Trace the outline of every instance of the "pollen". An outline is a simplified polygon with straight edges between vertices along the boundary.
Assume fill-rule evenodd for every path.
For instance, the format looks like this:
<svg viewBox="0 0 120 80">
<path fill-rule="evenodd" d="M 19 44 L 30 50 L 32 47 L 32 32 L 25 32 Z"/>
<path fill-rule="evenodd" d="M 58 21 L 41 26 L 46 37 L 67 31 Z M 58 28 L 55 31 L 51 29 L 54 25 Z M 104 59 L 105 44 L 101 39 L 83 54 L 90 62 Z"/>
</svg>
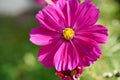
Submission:
<svg viewBox="0 0 120 80">
<path fill-rule="evenodd" d="M 65 28 L 63 31 L 63 35 L 64 39 L 69 40 L 71 40 L 74 36 L 75 33 L 73 29 L 69 28 Z"/>
<path fill-rule="evenodd" d="M 76 74 L 77 74 L 77 70 L 73 70 L 70 74 L 72 76 Z"/>
</svg>

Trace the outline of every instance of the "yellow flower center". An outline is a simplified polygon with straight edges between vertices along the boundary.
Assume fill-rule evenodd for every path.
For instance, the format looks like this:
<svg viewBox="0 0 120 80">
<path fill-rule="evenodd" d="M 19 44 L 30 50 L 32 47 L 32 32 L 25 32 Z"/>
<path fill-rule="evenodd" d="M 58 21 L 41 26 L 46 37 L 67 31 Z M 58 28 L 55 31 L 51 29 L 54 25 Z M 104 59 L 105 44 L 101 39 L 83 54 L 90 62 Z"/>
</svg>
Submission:
<svg viewBox="0 0 120 80">
<path fill-rule="evenodd" d="M 73 70 L 70 74 L 72 76 L 76 74 L 77 74 L 77 70 Z"/>
<path fill-rule="evenodd" d="M 65 28 L 63 31 L 63 37 L 67 40 L 71 40 L 74 36 L 75 33 L 73 29 L 69 28 Z"/>
</svg>

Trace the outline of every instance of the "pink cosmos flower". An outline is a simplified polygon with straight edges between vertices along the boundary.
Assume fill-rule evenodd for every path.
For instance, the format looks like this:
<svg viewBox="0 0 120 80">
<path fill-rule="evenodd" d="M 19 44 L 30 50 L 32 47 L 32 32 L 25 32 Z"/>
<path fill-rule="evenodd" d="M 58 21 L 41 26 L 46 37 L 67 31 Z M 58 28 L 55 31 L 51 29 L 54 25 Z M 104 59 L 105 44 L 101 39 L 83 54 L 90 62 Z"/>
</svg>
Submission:
<svg viewBox="0 0 120 80">
<path fill-rule="evenodd" d="M 44 4 L 49 2 L 56 3 L 58 1 L 56 0 L 35 0 L 35 2 L 39 5 L 40 4 Z"/>
<path fill-rule="evenodd" d="M 108 34 L 107 35 L 107 30 L 104 26 L 95 24 L 98 19 L 100 11 L 99 13 L 99 11 L 90 0 L 88 0 L 82 3 L 79 3 L 78 0 L 59 0 L 55 3 L 57 4 L 50 4 L 45 7 L 36 15 L 36 19 L 37 19 L 39 24 L 41 24 L 40 26 L 32 29 L 30 33 L 30 41 L 39 46 L 43 46 L 40 50 L 38 56 L 38 60 L 42 63 L 47 67 L 49 68 L 51 67 L 55 67 L 57 71 L 60 71 L 73 70 L 78 66 L 84 67 L 88 66 L 98 59 L 100 57 L 101 53 L 100 44 L 103 44 L 107 42 L 107 38 Z"/>
<path fill-rule="evenodd" d="M 74 70 L 70 71 L 71 70 L 63 71 L 56 71 L 56 74 L 63 80 L 77 80 L 80 75 L 82 74 L 83 68 L 81 67 L 76 67 Z"/>
</svg>

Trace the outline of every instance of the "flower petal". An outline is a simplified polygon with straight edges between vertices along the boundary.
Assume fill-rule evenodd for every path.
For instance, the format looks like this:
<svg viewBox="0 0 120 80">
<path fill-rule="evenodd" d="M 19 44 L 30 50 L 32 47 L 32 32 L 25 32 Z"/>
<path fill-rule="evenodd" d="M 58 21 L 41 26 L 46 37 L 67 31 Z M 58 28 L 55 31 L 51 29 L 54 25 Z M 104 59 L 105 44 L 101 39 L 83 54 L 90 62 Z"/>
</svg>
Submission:
<svg viewBox="0 0 120 80">
<path fill-rule="evenodd" d="M 52 43 L 41 48 L 38 55 L 38 60 L 42 63 L 48 68 L 52 67 L 53 65 L 54 67 L 53 61 L 54 63 L 54 56 L 57 51 L 63 42 L 63 40 L 57 40 Z"/>
<path fill-rule="evenodd" d="M 43 27 L 35 27 L 37 28 L 33 28 L 30 33 L 30 41 L 39 46 L 44 45 L 46 45 L 50 43 L 54 40 L 60 37 L 60 34 L 56 32 L 51 31 Z"/>
<path fill-rule="evenodd" d="M 78 29 L 81 28 L 79 29 L 83 28 L 88 27 L 95 24 L 98 19 L 100 11 L 99 13 L 99 9 L 97 9 L 91 1 L 85 1 L 87 2 L 82 2 L 84 3 L 80 4 L 75 16 L 76 18 L 76 22 L 74 26 L 75 29 Z"/>
<path fill-rule="evenodd" d="M 56 3 L 58 0 L 52 0 L 52 2 Z"/>
<path fill-rule="evenodd" d="M 78 0 L 58 0 L 58 3 L 56 4 L 57 6 L 62 12 L 65 18 L 65 26 L 68 27 L 72 27 L 74 24 L 74 19 L 75 17 L 74 16 L 79 4 Z"/>
<path fill-rule="evenodd" d="M 59 48 L 55 54 L 54 57 L 54 65 L 57 71 L 62 71 L 64 66 L 68 66 L 67 63 L 68 59 L 67 58 L 68 54 L 65 54 L 66 50 L 66 43 L 63 43 Z"/>
<path fill-rule="evenodd" d="M 42 11 L 38 11 L 40 12 L 36 15 L 36 18 L 40 24 L 41 24 L 45 27 L 53 31 L 61 31 L 64 27 L 64 18 L 60 11 L 55 5 L 56 4 L 50 5 L 51 4 L 47 5 Z"/>
<path fill-rule="evenodd" d="M 89 38 L 87 38 L 76 36 L 74 40 L 73 41 L 74 45 L 75 45 L 78 52 L 79 52 L 79 54 L 80 64 L 79 62 L 80 66 L 84 66 L 82 67 L 88 66 L 98 59 L 100 57 L 101 53 L 100 47 L 97 42 Z"/>
<path fill-rule="evenodd" d="M 106 43 L 107 42 L 108 34 L 107 28 L 103 27 L 105 26 L 99 25 L 96 25 L 92 26 L 83 30 L 81 30 L 75 33 L 77 34 L 77 35 L 85 37 L 90 38 L 94 40 L 99 43 Z"/>
<path fill-rule="evenodd" d="M 78 54 L 71 43 L 66 41 L 66 42 L 63 43 L 60 47 L 56 53 L 54 57 L 54 64 L 57 71 L 73 70 L 74 69 L 78 66 L 79 60 Z"/>
</svg>

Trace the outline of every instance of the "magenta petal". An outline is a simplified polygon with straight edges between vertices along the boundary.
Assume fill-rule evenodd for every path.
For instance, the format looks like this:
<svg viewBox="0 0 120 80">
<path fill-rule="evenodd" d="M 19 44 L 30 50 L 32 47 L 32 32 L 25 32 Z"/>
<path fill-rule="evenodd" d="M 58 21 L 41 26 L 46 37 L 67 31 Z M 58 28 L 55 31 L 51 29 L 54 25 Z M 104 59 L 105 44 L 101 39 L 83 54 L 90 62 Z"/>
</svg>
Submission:
<svg viewBox="0 0 120 80">
<path fill-rule="evenodd" d="M 58 0 L 52 0 L 52 2 L 56 3 Z"/>
<path fill-rule="evenodd" d="M 75 16 L 74 18 L 75 13 L 78 8 L 79 3 L 78 0 L 58 0 L 57 6 L 62 12 L 65 18 L 65 26 L 68 27 L 72 27 L 74 24 L 74 20 Z"/>
<path fill-rule="evenodd" d="M 67 76 L 61 80 L 72 80 L 74 79 L 70 79 L 72 78 L 70 76 Z"/>
<path fill-rule="evenodd" d="M 105 26 L 99 25 L 96 25 L 92 26 L 83 30 L 81 30 L 75 33 L 78 34 L 80 36 L 90 38 L 94 40 L 99 43 L 106 43 L 108 38 L 108 33 L 107 28 L 103 27 Z"/>
<path fill-rule="evenodd" d="M 74 45 L 75 45 L 78 52 L 79 52 L 80 66 L 88 66 L 98 59 L 100 57 L 101 53 L 100 47 L 97 42 L 89 38 L 87 38 L 78 36 L 74 38 L 76 39 L 74 40 L 73 41 Z"/>
<path fill-rule="evenodd" d="M 54 63 L 54 56 L 57 51 L 63 42 L 63 40 L 57 40 L 52 43 L 41 48 L 38 55 L 38 60 L 42 63 L 48 68 L 52 67 L 53 65 L 54 67 L 53 61 Z"/>
<path fill-rule="evenodd" d="M 74 70 L 72 69 L 76 68 L 77 65 L 78 67 L 79 59 L 78 55 L 79 56 L 78 54 L 71 43 L 67 42 L 64 42 L 60 47 L 56 53 L 54 57 L 54 64 L 57 71 Z"/>
<path fill-rule="evenodd" d="M 51 5 L 47 5 L 42 11 L 38 11 L 40 12 L 36 15 L 36 18 L 40 24 L 41 24 L 45 27 L 53 31 L 60 31 L 64 28 L 64 24 L 63 19 L 64 21 L 63 16 L 61 13 L 62 12 L 58 12 L 60 11 L 55 5 L 55 4 Z"/>
<path fill-rule="evenodd" d="M 81 28 L 79 29 L 87 27 L 91 25 L 94 25 L 98 19 L 100 11 L 99 13 L 99 9 L 97 9 L 91 1 L 87 1 L 85 2 L 80 5 L 79 6 L 79 7 L 76 13 L 75 17 L 77 18 L 76 21 L 76 22 L 74 26 L 75 29 L 78 29 Z"/>
<path fill-rule="evenodd" d="M 59 48 L 55 54 L 54 59 L 54 64 L 57 71 L 61 71 L 65 69 L 66 66 L 69 66 L 67 65 L 68 61 L 67 63 L 68 59 L 67 58 L 68 54 L 66 53 L 65 55 L 66 49 L 66 43 L 65 42 L 63 43 L 62 44 Z M 64 68 L 64 66 L 65 66 L 65 67 Z"/>
<path fill-rule="evenodd" d="M 38 28 L 33 28 L 30 33 L 30 41 L 37 45 L 41 46 L 42 45 L 46 45 L 50 43 L 51 43 L 52 40 L 57 38 L 58 34 L 60 36 L 58 33 L 54 32 L 44 28 L 45 27 L 36 27 Z"/>
</svg>

